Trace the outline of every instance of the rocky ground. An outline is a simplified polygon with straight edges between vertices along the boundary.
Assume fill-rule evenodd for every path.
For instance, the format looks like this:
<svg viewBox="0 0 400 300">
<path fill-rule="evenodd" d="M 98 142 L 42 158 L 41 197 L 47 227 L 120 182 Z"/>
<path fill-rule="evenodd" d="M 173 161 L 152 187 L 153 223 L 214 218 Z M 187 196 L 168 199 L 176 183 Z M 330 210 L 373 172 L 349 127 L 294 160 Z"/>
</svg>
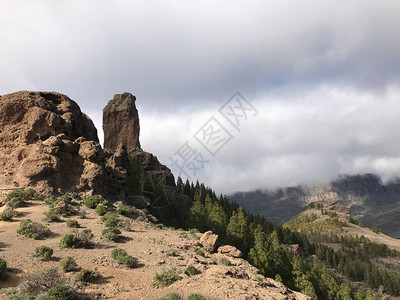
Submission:
<svg viewBox="0 0 400 300">
<path fill-rule="evenodd" d="M 181 230 L 176 230 L 165 228 L 158 228 L 151 222 L 128 219 L 124 217 L 124 229 L 121 230 L 123 238 L 121 242 L 117 243 L 106 240 L 100 235 L 104 225 L 94 210 L 88 209 L 84 220 L 77 216 L 68 218 L 77 220 L 83 229 L 87 228 L 93 231 L 95 245 L 93 249 L 68 249 L 59 247 L 59 241 L 63 235 L 72 231 L 66 224 L 67 219 L 63 218 L 61 222 L 45 222 L 43 213 L 48 209 L 48 205 L 40 201 L 30 201 L 29 206 L 17 209 L 24 214 L 11 222 L 0 221 L 0 256 L 6 260 L 10 269 L 7 278 L 0 282 L 0 287 L 3 291 L 17 286 L 24 275 L 53 267 L 58 267 L 60 259 L 67 256 L 73 256 L 79 267 L 91 269 L 97 268 L 101 276 L 98 280 L 85 286 L 75 282 L 76 273 L 67 273 L 68 281 L 91 299 L 153 299 L 169 292 L 177 292 L 184 296 L 194 293 L 201 293 L 209 299 L 306 299 L 303 295 L 290 290 L 278 282 L 267 278 L 256 281 L 257 270 L 242 259 L 226 256 L 230 261 L 232 266 L 225 266 L 218 263 L 220 257 L 225 255 L 218 253 L 206 253 L 205 257 L 197 255 L 196 251 L 202 247 L 198 239 L 200 233 L 194 234 Z M 202 273 L 191 277 L 181 272 L 182 279 L 165 288 L 153 288 L 152 283 L 154 274 L 173 267 L 183 271 L 190 265 L 196 267 Z M 16 233 L 21 220 L 27 218 L 47 225 L 53 234 L 44 240 L 35 240 L 27 238 Z M 124 249 L 131 255 L 139 260 L 138 268 L 128 269 L 117 264 L 110 256 L 112 250 L 117 247 Z M 44 244 L 54 250 L 53 259 L 49 261 L 41 261 L 32 256 L 36 247 Z M 0 299 L 6 299 L 4 295 L 0 292 Z M 5 210 L 5 205 L 0 210 Z"/>
</svg>

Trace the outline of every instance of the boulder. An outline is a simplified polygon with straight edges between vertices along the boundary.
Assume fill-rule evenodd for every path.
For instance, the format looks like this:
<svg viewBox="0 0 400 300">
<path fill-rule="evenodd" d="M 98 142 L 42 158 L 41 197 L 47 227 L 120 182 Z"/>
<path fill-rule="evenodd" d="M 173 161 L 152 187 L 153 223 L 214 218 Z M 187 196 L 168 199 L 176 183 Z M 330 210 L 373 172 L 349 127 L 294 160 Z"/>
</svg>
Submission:
<svg viewBox="0 0 400 300">
<path fill-rule="evenodd" d="M 213 231 L 207 231 L 201 236 L 200 241 L 201 245 L 211 252 L 213 252 L 217 249 L 218 245 L 218 235 L 213 233 L 211 232 Z"/>
<path fill-rule="evenodd" d="M 243 255 L 241 251 L 235 247 L 230 245 L 226 245 L 218 248 L 218 253 L 219 253 L 232 257 L 237 258 L 241 258 Z"/>
</svg>

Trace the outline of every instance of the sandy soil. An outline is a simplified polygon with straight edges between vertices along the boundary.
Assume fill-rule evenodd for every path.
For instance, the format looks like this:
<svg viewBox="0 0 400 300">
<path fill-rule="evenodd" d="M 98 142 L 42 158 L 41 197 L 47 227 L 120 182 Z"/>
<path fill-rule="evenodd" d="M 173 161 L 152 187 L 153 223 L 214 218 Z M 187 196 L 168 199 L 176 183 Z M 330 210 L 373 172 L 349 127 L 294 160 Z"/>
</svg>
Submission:
<svg viewBox="0 0 400 300">
<path fill-rule="evenodd" d="M 82 228 L 90 228 L 95 236 L 93 240 L 95 244 L 94 249 L 70 249 L 60 248 L 59 241 L 64 234 L 72 232 L 72 229 L 67 227 L 65 217 L 61 222 L 51 223 L 45 222 L 43 212 L 48 211 L 48 206 L 42 202 L 31 202 L 28 207 L 17 209 L 25 214 L 11 223 L 0 221 L 0 256 L 4 258 L 11 270 L 6 279 L 0 282 L 0 289 L 4 290 L 17 286 L 23 275 L 52 267 L 58 267 L 60 259 L 66 256 L 73 256 L 79 267 L 91 269 L 97 267 L 102 277 L 97 281 L 79 288 L 79 291 L 84 293 L 93 299 L 153 299 L 172 291 L 187 296 L 191 293 L 200 293 L 211 299 L 305 299 L 300 293 L 294 293 L 279 283 L 271 279 L 265 279 L 262 283 L 252 280 L 257 274 L 257 270 L 241 259 L 229 258 L 234 266 L 228 267 L 216 265 L 220 254 L 207 254 L 205 258 L 196 255 L 196 250 L 202 248 L 197 239 L 192 237 L 190 233 L 176 230 L 156 228 L 154 224 L 125 218 L 126 222 L 130 222 L 130 230 L 122 230 L 123 242 L 117 243 L 108 241 L 101 236 L 101 232 L 104 226 L 94 210 L 87 209 L 87 218 L 81 219 L 77 216 L 68 219 L 76 219 L 80 224 Z M 154 274 L 168 268 L 175 267 L 184 271 L 191 264 L 203 272 L 199 275 L 190 277 L 182 273 L 183 279 L 166 288 L 156 289 L 151 286 Z M 33 240 L 17 234 L 17 229 L 21 220 L 26 218 L 48 225 L 52 233 L 49 238 L 42 240 Z M 117 264 L 110 256 L 111 250 L 117 247 L 122 248 L 139 261 L 138 268 L 128 269 Z M 53 260 L 46 262 L 40 261 L 32 256 L 36 247 L 44 244 L 54 249 Z M 76 274 L 66 273 L 72 285 Z M 168 255 L 169 250 L 174 250 L 179 254 L 175 256 Z M 5 299 L 4 295 L 0 293 L 0 299 Z M 1 206 L 0 211 L 6 208 Z"/>
</svg>

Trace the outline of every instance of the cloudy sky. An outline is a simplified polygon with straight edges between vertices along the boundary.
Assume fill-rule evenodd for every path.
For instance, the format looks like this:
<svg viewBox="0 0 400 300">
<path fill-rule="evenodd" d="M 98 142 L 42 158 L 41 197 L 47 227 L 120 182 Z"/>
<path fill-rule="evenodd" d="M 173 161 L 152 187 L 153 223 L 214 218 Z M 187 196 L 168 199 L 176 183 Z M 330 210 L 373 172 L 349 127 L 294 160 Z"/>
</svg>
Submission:
<svg viewBox="0 0 400 300">
<path fill-rule="evenodd" d="M 114 94 L 128 91 L 136 96 L 141 122 L 141 148 L 157 155 L 161 162 L 171 166 L 171 159 L 182 159 L 182 147 L 188 144 L 195 153 L 183 170 L 193 179 L 198 179 L 224 193 L 289 185 L 325 183 L 339 174 L 375 172 L 387 180 L 400 175 L 400 4 L 399 0 L 309 1 L 278 0 L 274 1 L 100 1 L 40 1 L 0 0 L 0 95 L 20 90 L 46 90 L 64 93 L 77 102 L 94 121 L 101 137 L 101 110 Z M 235 92 L 240 92 L 254 109 L 240 119 L 240 132 L 228 122 L 219 111 Z M 211 117 L 218 121 L 220 132 L 230 137 L 213 157 L 194 136 L 208 125 Z M 197 164 L 196 175 L 190 167 L 192 162 Z M 179 169 L 172 167 L 176 176 L 180 173 Z M 206 164 L 200 166 L 201 155 Z"/>
</svg>

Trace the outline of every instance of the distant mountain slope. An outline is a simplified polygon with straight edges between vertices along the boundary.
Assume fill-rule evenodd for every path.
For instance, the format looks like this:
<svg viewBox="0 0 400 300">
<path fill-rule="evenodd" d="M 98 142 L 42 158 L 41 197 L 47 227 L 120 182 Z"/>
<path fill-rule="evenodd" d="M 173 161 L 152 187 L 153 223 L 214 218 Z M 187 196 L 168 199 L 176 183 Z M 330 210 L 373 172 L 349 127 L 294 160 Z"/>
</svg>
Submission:
<svg viewBox="0 0 400 300">
<path fill-rule="evenodd" d="M 400 180 L 398 179 L 384 185 L 378 175 L 368 173 L 361 175 L 347 175 L 341 176 L 330 184 L 311 189 L 306 187 L 295 187 L 280 189 L 274 191 L 264 190 L 259 190 L 248 192 L 238 192 L 232 195 L 231 199 L 235 201 L 253 213 L 259 213 L 265 216 L 274 223 L 282 224 L 298 214 L 307 204 L 315 201 L 324 200 L 335 201 L 349 207 L 351 215 L 356 218 L 366 226 L 371 227 L 375 226 L 379 228 L 386 234 L 396 238 L 400 238 Z"/>
<path fill-rule="evenodd" d="M 282 224 L 290 219 L 299 213 L 303 207 L 307 205 L 307 203 L 304 198 L 307 193 L 305 188 L 299 187 L 290 187 L 292 188 L 280 189 L 274 191 L 264 190 L 259 190 L 247 192 L 238 192 L 230 196 L 231 200 L 235 201 L 249 211 L 255 214 L 259 214 L 263 215 L 272 222 L 278 224 Z"/>
</svg>

